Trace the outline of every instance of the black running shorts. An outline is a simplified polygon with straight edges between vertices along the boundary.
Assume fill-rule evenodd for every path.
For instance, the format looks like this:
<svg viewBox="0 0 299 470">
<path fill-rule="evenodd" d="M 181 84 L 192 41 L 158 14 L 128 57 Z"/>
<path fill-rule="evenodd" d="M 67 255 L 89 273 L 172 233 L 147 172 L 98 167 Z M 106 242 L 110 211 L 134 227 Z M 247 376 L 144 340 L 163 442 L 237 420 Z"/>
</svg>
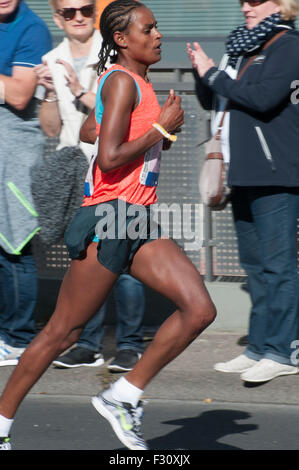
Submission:
<svg viewBox="0 0 299 470">
<path fill-rule="evenodd" d="M 114 273 L 119 274 L 128 272 L 134 256 L 138 249 L 146 243 L 157 239 L 161 237 L 161 227 L 153 219 L 153 213 L 150 206 L 143 206 L 128 203 L 119 199 L 110 201 L 91 206 L 83 206 L 79 208 L 71 222 L 65 234 L 65 242 L 71 259 L 75 259 L 80 258 L 90 243 L 93 242 L 98 242 L 98 259 L 101 264 Z"/>
</svg>

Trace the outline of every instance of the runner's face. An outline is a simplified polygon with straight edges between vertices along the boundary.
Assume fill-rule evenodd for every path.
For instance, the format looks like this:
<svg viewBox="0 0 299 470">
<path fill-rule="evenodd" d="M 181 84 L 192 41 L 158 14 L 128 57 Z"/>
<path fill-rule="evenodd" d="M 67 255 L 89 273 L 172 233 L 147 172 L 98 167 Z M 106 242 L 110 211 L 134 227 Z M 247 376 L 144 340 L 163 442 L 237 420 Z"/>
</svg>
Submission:
<svg viewBox="0 0 299 470">
<path fill-rule="evenodd" d="M 0 22 L 4 20 L 4 19 L 15 11 L 17 7 L 20 2 L 20 0 L 0 0 Z"/>
<path fill-rule="evenodd" d="M 242 2 L 242 11 L 245 17 L 247 29 L 251 29 L 255 27 L 263 20 L 267 17 L 275 13 L 279 13 L 280 9 L 279 7 L 274 1 L 270 0 L 255 6 L 250 2 Z"/>
<path fill-rule="evenodd" d="M 93 34 L 94 26 L 94 14 L 90 17 L 84 17 L 80 11 L 76 11 L 76 14 L 73 19 L 67 20 L 61 15 L 56 12 L 54 16 L 54 20 L 59 27 L 65 31 L 68 37 L 79 39 L 83 37 L 88 37 Z M 80 8 L 87 5 L 92 5 L 94 2 L 90 0 L 57 0 L 57 9 L 61 10 L 67 8 Z"/>
<path fill-rule="evenodd" d="M 162 35 L 157 28 L 157 23 L 153 14 L 147 7 L 140 7 L 133 11 L 130 25 L 124 39 L 127 46 L 127 50 L 131 58 L 140 63 L 150 65 L 158 62 L 161 58 L 161 43 Z"/>
</svg>

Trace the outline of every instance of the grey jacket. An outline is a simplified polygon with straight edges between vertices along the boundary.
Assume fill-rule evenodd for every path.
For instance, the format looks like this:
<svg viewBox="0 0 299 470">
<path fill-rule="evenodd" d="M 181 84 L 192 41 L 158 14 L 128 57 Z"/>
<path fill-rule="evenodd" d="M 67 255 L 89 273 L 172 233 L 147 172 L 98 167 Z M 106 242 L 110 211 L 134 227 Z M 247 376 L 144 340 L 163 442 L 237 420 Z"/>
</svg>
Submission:
<svg viewBox="0 0 299 470">
<path fill-rule="evenodd" d="M 36 233 L 39 229 L 37 214 L 35 209 L 31 192 L 31 170 L 43 153 L 44 149 L 44 137 L 39 125 L 39 121 L 35 116 L 35 99 L 31 103 L 25 112 L 18 112 L 5 105 L 0 105 L 0 177 L 1 181 L 0 198 L 0 245 L 7 253 L 19 255 L 24 247 Z"/>
</svg>

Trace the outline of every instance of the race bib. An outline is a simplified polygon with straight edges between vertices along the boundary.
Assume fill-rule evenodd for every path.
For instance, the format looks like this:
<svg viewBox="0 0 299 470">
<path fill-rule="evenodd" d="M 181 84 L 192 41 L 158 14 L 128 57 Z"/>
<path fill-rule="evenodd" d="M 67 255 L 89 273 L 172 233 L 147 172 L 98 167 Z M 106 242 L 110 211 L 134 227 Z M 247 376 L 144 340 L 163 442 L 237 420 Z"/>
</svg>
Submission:
<svg viewBox="0 0 299 470">
<path fill-rule="evenodd" d="M 161 155 L 162 154 L 163 140 L 161 140 L 147 151 L 145 154 L 143 167 L 140 176 L 140 184 L 147 186 L 157 186 L 160 169 Z"/>
</svg>

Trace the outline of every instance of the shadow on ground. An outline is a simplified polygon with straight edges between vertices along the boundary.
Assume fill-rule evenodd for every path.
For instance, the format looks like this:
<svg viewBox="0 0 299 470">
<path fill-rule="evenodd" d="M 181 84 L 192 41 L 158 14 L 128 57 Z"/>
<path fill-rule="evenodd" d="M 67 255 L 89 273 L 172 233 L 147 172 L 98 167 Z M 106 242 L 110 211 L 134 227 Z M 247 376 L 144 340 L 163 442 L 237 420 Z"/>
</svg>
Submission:
<svg viewBox="0 0 299 470">
<path fill-rule="evenodd" d="M 236 422 L 239 420 L 245 420 L 251 417 L 249 413 L 237 410 L 210 410 L 202 413 L 198 416 L 190 418 L 182 418 L 164 422 L 161 424 L 176 426 L 180 426 L 179 428 L 164 435 L 148 441 L 150 449 L 165 449 L 169 450 L 173 449 L 206 450 L 237 450 L 240 448 L 219 442 L 222 438 L 228 435 L 239 434 L 250 431 L 256 430 L 259 426 L 252 424 L 241 424 Z"/>
</svg>

